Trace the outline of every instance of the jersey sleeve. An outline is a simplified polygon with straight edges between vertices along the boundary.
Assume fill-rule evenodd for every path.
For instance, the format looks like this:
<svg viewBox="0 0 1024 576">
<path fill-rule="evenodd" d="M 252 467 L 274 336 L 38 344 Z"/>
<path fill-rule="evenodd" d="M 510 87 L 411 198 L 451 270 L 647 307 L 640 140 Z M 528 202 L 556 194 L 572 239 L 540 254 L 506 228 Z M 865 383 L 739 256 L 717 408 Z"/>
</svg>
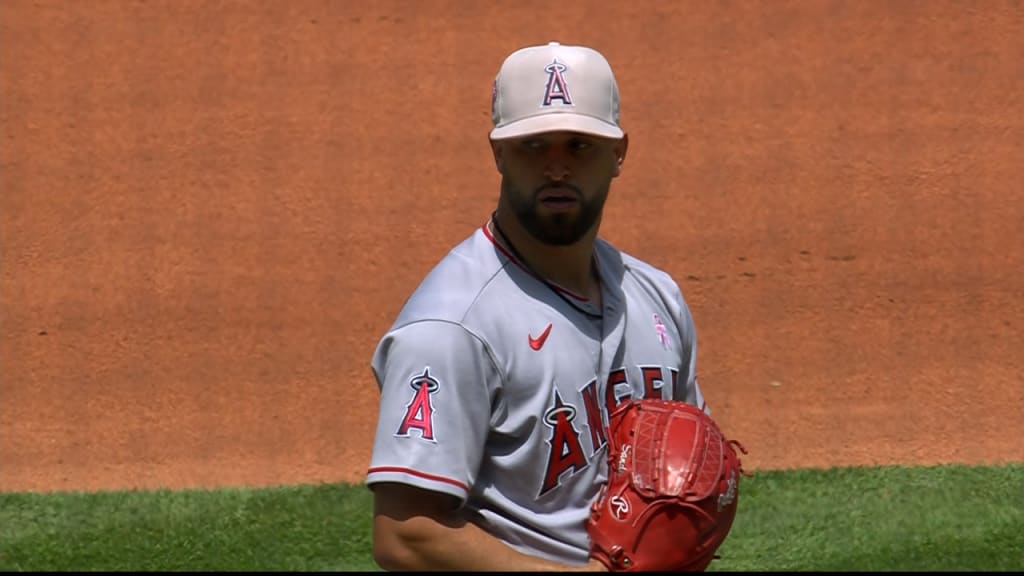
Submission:
<svg viewBox="0 0 1024 576">
<path fill-rule="evenodd" d="M 416 322 L 390 331 L 380 342 L 373 356 L 372 369 L 381 392 L 378 416 L 367 483 L 398 482 L 450 494 L 464 501 L 475 480 L 482 459 L 490 422 L 492 390 L 498 379 L 484 343 L 457 323 L 431 320 Z"/>
</svg>

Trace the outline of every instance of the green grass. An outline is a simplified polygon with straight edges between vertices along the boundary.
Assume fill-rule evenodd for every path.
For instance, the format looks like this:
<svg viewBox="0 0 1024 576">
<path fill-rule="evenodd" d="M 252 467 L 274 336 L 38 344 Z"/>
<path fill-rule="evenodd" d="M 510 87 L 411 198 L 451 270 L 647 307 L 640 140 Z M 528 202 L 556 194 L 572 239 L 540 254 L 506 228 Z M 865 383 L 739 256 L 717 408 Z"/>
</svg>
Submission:
<svg viewBox="0 0 1024 576">
<path fill-rule="evenodd" d="M 35 494 L 0 494 L 0 571 L 192 571 L 305 571 L 378 570 L 370 554 L 371 497 L 363 486 L 318 485 L 267 489 L 231 489 L 211 491 L 178 491 Z"/>
<path fill-rule="evenodd" d="M 243 571 L 378 571 L 370 555 L 370 495 L 364 486 L 323 485 L 260 489 L 34 494 L 0 493 L 0 570 L 5 571 Z M 710 571 L 1014 571 L 1024 569 L 1024 463 L 997 467 L 940 466 L 923 468 L 840 468 L 828 470 L 759 471 L 741 483 L 740 506 L 734 527 Z"/>
<path fill-rule="evenodd" d="M 970 467 L 960 466 L 857 468 L 759 472 L 741 485 L 741 498 L 734 528 L 719 551 L 721 559 L 711 566 L 716 570 L 743 571 L 1024 571 L 1024 463 L 998 467 Z"/>
</svg>

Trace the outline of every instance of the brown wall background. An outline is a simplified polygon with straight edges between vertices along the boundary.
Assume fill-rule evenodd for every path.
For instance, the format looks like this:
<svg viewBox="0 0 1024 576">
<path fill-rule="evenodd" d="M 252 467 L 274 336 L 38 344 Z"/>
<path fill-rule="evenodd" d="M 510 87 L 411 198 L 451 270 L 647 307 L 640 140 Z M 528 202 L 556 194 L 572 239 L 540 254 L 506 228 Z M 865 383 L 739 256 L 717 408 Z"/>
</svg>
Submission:
<svg viewBox="0 0 1024 576">
<path fill-rule="evenodd" d="M 1019 1 L 505 1 L 52 1 L 4 0 L 0 13 L 0 491 L 361 481 L 369 458 L 378 395 L 368 368 L 372 349 L 411 289 L 448 248 L 483 223 L 497 199 L 497 179 L 486 143 L 491 82 L 503 56 L 521 46 L 554 40 L 592 45 L 604 52 L 617 72 L 632 149 L 607 207 L 604 235 L 620 247 L 665 268 L 680 281 L 698 325 L 701 380 L 718 421 L 751 450 L 744 462 L 752 469 L 879 463 L 1024 461 L 1024 299 L 1024 192 L 1024 5 Z"/>
</svg>

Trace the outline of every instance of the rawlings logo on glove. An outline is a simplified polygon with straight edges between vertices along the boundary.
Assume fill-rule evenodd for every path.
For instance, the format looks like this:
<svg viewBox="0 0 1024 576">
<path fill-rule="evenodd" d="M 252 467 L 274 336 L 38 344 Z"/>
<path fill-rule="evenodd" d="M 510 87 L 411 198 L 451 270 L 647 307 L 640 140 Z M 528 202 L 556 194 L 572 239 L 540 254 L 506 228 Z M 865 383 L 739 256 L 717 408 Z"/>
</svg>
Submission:
<svg viewBox="0 0 1024 576">
<path fill-rule="evenodd" d="M 591 540 L 591 557 L 599 560 L 611 571 L 704 571 L 730 531 L 737 510 L 740 476 L 744 474 L 736 449 L 747 452 L 737 441 L 726 439 L 712 419 L 694 406 L 678 401 L 643 399 L 626 401 L 610 414 L 609 454 L 609 478 L 592 507 L 587 527 Z"/>
</svg>

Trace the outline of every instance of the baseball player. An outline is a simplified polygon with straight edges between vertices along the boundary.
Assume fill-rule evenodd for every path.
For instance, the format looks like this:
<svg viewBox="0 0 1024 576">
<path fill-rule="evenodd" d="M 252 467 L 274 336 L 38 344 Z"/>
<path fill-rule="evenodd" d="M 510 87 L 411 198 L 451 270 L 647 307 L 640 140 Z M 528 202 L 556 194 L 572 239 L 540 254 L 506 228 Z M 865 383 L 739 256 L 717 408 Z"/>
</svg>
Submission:
<svg viewBox="0 0 1024 576">
<path fill-rule="evenodd" d="M 612 69 L 603 55 L 591 48 L 550 43 L 516 50 L 503 61 L 493 84 L 491 147 L 501 183 L 496 209 L 486 222 L 450 251 L 423 280 L 379 342 L 371 366 L 382 395 L 367 482 L 374 495 L 373 551 L 376 562 L 386 570 L 606 570 L 590 557 L 585 523 L 589 508 L 607 479 L 607 413 L 628 398 L 680 399 L 708 412 L 696 379 L 696 328 L 678 284 L 666 273 L 617 249 L 598 236 L 604 202 L 627 154 L 628 138 L 619 125 L 619 93 Z"/>
</svg>

